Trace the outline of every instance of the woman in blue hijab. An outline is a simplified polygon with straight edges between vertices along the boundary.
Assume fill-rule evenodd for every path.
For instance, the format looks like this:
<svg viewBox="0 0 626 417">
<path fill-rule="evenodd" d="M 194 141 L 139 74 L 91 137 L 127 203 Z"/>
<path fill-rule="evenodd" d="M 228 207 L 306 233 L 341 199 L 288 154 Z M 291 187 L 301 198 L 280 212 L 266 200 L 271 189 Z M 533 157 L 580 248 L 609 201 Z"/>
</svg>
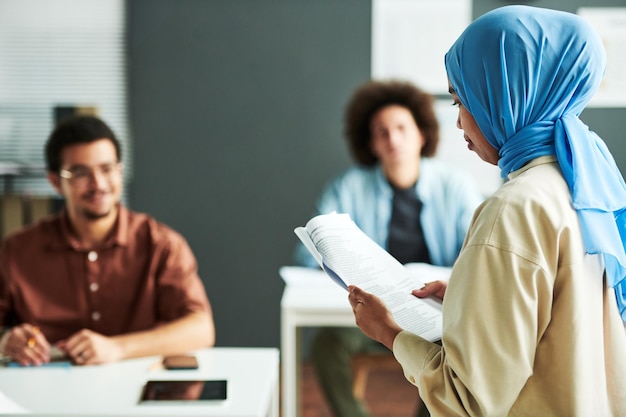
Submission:
<svg viewBox="0 0 626 417">
<path fill-rule="evenodd" d="M 579 120 L 580 114 L 600 85 L 607 60 L 599 37 L 583 19 L 570 13 L 525 6 L 507 6 L 487 13 L 471 24 L 446 54 L 445 61 L 453 101 L 459 108 L 458 127 L 463 130 L 468 147 L 488 163 L 497 164 L 507 182 L 477 209 L 460 256 L 454 266 L 448 286 L 437 282 L 414 294 L 445 294 L 443 306 L 443 337 L 440 347 L 399 328 L 378 298 L 353 287 L 349 295 L 357 323 L 364 333 L 389 347 L 403 367 L 407 379 L 413 383 L 433 416 L 626 416 L 626 337 L 622 319 L 626 317 L 625 293 L 626 257 L 624 249 L 626 186 L 605 143 Z"/>
</svg>

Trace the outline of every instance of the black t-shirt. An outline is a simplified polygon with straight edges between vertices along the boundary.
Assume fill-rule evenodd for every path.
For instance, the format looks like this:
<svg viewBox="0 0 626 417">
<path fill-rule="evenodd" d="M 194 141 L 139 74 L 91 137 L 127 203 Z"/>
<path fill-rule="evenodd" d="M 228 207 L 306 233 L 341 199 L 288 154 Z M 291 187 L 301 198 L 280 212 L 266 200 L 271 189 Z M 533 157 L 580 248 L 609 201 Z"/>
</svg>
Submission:
<svg viewBox="0 0 626 417">
<path fill-rule="evenodd" d="M 407 189 L 400 189 L 393 187 L 394 193 L 388 243 L 388 252 L 403 264 L 414 262 L 422 262 L 431 263 L 427 245 L 424 239 L 420 218 L 422 203 L 418 198 L 414 186 Z"/>
</svg>

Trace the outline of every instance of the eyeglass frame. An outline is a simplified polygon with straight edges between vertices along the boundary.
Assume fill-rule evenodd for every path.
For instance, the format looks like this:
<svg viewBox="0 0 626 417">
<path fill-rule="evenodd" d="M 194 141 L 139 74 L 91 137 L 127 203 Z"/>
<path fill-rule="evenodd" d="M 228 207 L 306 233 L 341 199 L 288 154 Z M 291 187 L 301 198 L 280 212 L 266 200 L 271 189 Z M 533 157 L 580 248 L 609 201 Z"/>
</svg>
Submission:
<svg viewBox="0 0 626 417">
<path fill-rule="evenodd" d="M 93 167 L 89 167 L 80 165 L 71 169 L 60 169 L 58 175 L 66 180 L 75 182 L 85 180 L 85 181 L 95 176 L 96 172 L 108 178 L 109 178 L 116 172 L 120 172 L 124 164 L 120 161 L 115 161 L 106 163 Z"/>
</svg>

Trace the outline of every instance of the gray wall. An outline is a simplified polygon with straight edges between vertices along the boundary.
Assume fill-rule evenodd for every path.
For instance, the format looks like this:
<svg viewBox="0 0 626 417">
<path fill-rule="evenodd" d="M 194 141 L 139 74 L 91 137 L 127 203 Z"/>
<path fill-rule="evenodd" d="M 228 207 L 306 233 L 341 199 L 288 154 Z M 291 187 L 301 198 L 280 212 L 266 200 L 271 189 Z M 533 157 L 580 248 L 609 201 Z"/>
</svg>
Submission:
<svg viewBox="0 0 626 417">
<path fill-rule="evenodd" d="M 130 120 L 134 143 L 134 176 L 129 192 L 131 208 L 151 213 L 186 236 L 198 258 L 199 269 L 214 308 L 218 346 L 280 346 L 280 298 L 283 286 L 276 270 L 282 265 L 289 264 L 296 239 L 293 228 L 304 223 L 312 213 L 313 204 L 324 183 L 351 163 L 342 139 L 341 119 L 345 103 L 355 86 L 368 78 L 370 71 L 371 4 L 365 0 L 128 0 Z M 606 140 L 624 173 L 626 169 L 626 149 L 621 139 L 626 127 L 626 109 L 590 109 L 583 112 L 583 119 Z M 536 0 L 528 4 L 574 11 L 584 4 L 599 6 L 626 6 L 626 1 Z M 474 0 L 474 17 L 508 2 L 492 0 Z"/>
<path fill-rule="evenodd" d="M 356 85 L 367 79 L 370 72 L 370 4 L 361 0 L 270 1 L 244 0 L 132 0 L 128 2 L 130 116 L 135 155 L 134 176 L 130 190 L 130 207 L 150 213 L 181 232 L 188 240 L 197 257 L 200 272 L 213 305 L 217 330 L 217 346 L 279 346 L 280 300 L 283 287 L 277 268 L 290 263 L 296 239 L 293 229 L 307 221 L 324 182 L 350 164 L 341 135 L 344 102 Z"/>
</svg>

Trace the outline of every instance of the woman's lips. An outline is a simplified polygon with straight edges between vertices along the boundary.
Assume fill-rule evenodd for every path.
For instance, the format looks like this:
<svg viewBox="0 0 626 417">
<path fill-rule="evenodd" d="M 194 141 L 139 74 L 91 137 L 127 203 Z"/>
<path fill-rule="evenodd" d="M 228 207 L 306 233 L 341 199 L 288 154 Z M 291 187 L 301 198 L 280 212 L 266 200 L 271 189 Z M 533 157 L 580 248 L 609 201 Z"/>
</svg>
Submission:
<svg viewBox="0 0 626 417">
<path fill-rule="evenodd" d="M 467 146 L 471 151 L 473 143 L 472 142 L 467 136 L 464 136 L 464 138 L 467 143 Z"/>
</svg>

